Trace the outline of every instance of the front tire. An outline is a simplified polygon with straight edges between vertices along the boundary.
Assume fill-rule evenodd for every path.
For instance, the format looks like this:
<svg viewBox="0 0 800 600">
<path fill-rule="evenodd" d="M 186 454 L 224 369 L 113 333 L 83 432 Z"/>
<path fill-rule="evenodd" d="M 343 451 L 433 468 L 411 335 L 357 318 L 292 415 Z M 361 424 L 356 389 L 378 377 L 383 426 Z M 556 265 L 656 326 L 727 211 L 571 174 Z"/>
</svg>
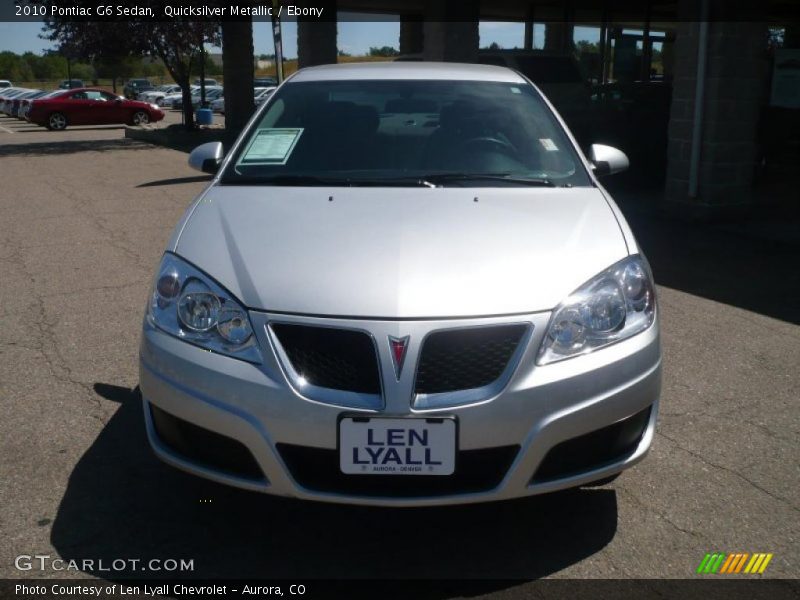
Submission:
<svg viewBox="0 0 800 600">
<path fill-rule="evenodd" d="M 131 120 L 133 125 L 145 125 L 150 122 L 150 118 L 148 113 L 144 111 L 136 111 L 133 115 Z"/>
<path fill-rule="evenodd" d="M 68 125 L 66 117 L 63 113 L 55 112 L 50 114 L 48 118 L 47 127 L 49 130 L 60 131 L 66 129 L 67 125 Z"/>
</svg>

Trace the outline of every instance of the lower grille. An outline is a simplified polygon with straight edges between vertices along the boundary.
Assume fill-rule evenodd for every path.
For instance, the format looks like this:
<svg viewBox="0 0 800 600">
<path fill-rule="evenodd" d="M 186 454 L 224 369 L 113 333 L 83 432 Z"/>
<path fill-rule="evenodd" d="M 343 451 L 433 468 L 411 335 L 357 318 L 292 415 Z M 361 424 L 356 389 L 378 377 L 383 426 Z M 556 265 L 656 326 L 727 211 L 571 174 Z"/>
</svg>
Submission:
<svg viewBox="0 0 800 600">
<path fill-rule="evenodd" d="M 371 497 L 417 497 L 440 496 L 487 491 L 499 486 L 519 450 L 519 446 L 508 446 L 484 449 L 459 451 L 456 458 L 456 471 L 450 476 L 381 475 L 348 475 L 340 472 L 338 451 L 278 443 L 277 449 L 296 482 L 308 490 Z"/>
<path fill-rule="evenodd" d="M 448 330 L 434 332 L 426 338 L 422 349 L 416 378 L 415 394 L 435 394 L 484 387 L 491 384 L 501 377 L 519 345 L 528 326 L 524 324 L 513 324 Z"/>
<path fill-rule="evenodd" d="M 532 483 L 538 483 L 567 477 L 603 467 L 622 460 L 633 453 L 638 446 L 649 422 L 651 407 L 611 425 L 560 443 L 548 452 L 533 477 Z"/>
<path fill-rule="evenodd" d="M 265 477 L 254 457 L 247 447 L 235 440 L 185 421 L 150 404 L 150 412 L 156 435 L 163 444 L 176 454 L 188 461 L 211 469 L 225 472 L 236 476 L 255 480 L 264 481 Z"/>
<path fill-rule="evenodd" d="M 302 377 L 309 384 L 323 388 L 377 395 L 381 393 L 379 370 L 375 346 L 371 337 L 363 332 L 352 330 L 289 324 L 273 324 L 271 327 L 298 377 Z"/>
</svg>

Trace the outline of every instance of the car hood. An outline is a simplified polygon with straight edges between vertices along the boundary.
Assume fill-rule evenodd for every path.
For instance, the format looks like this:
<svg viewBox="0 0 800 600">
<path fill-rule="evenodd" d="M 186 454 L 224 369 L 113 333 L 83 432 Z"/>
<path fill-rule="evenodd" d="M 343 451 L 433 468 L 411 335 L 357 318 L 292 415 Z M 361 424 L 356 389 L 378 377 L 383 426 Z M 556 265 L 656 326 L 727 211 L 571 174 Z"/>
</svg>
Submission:
<svg viewBox="0 0 800 600">
<path fill-rule="evenodd" d="M 197 204 L 171 249 L 212 276 L 250 308 L 304 314 L 388 318 L 462 317 L 522 313 L 552 309 L 588 279 L 628 254 L 619 224 L 601 192 L 595 188 L 360 188 L 212 186 Z"/>
</svg>

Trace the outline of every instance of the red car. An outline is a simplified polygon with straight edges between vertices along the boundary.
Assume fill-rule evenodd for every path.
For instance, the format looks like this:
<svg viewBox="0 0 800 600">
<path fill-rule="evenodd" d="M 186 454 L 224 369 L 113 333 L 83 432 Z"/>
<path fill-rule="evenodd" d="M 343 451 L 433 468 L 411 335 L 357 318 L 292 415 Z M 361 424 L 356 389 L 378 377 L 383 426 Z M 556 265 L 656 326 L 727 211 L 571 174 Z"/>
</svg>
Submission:
<svg viewBox="0 0 800 600">
<path fill-rule="evenodd" d="M 104 90 L 89 88 L 77 88 L 79 89 L 66 90 L 62 93 L 35 100 L 26 116 L 29 121 L 52 130 L 63 130 L 69 125 L 131 124 L 138 125 L 158 121 L 164 118 L 164 112 L 153 104 L 125 99 Z"/>
</svg>

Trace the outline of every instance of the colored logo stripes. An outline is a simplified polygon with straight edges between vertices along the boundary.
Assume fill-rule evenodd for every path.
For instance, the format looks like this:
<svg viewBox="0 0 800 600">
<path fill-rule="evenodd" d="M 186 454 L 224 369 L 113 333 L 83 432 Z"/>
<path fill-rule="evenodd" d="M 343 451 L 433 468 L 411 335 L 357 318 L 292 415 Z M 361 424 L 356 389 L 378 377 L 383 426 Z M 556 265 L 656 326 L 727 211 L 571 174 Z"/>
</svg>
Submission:
<svg viewBox="0 0 800 600">
<path fill-rule="evenodd" d="M 744 553 L 707 553 L 696 570 L 697 574 L 736 574 L 740 573 L 749 574 L 762 574 L 773 557 L 773 553 L 756 553 L 752 554 Z"/>
</svg>

